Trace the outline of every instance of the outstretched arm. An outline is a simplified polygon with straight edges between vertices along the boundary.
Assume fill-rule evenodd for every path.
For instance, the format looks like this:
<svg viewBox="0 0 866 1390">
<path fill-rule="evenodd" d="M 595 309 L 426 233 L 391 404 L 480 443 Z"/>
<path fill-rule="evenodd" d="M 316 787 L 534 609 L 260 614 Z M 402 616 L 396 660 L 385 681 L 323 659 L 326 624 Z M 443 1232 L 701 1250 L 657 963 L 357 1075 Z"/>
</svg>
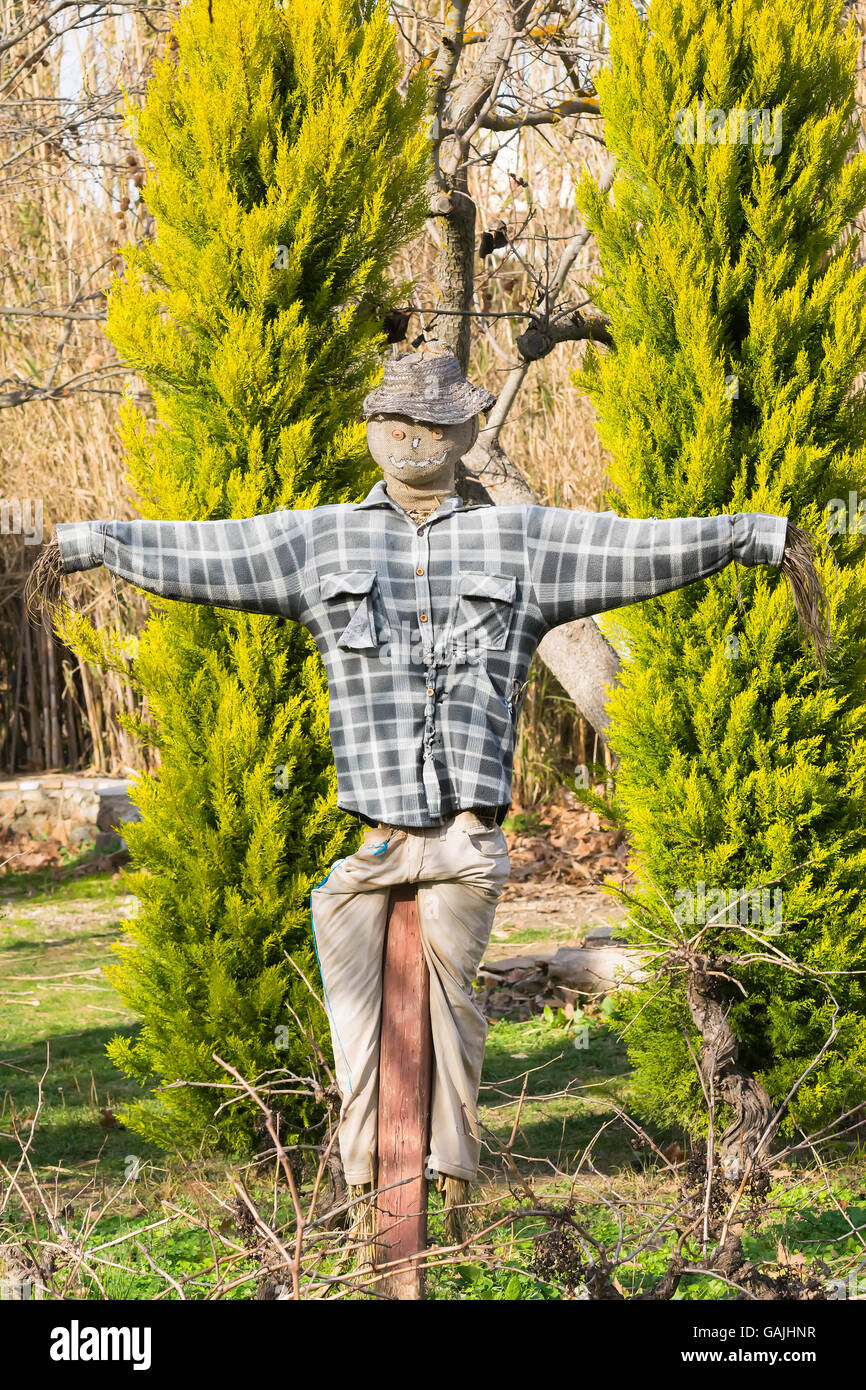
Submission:
<svg viewBox="0 0 866 1390">
<path fill-rule="evenodd" d="M 116 575 L 151 593 L 176 600 L 296 618 L 300 610 L 306 554 L 305 513 L 288 510 L 247 518 L 210 521 L 100 521 L 57 524 L 56 535 L 64 573 L 103 564 Z"/>
<path fill-rule="evenodd" d="M 597 513 L 534 506 L 528 528 L 529 559 L 536 600 L 549 627 L 669 592 L 718 572 L 734 560 L 748 566 L 767 564 L 780 567 L 784 554 L 788 524 L 786 518 L 760 512 L 663 520 L 622 518 L 612 511 Z"/>
<path fill-rule="evenodd" d="M 752 513 L 661 520 L 621 518 L 613 512 L 598 513 L 532 506 L 527 531 L 528 560 L 536 601 L 548 628 L 576 619 L 669 592 L 716 573 L 734 561 L 746 566 L 770 565 L 781 569 L 789 583 L 801 627 L 813 643 L 818 664 L 825 670 L 830 637 L 827 600 L 814 561 L 814 551 L 810 534 L 776 514 Z"/>
</svg>

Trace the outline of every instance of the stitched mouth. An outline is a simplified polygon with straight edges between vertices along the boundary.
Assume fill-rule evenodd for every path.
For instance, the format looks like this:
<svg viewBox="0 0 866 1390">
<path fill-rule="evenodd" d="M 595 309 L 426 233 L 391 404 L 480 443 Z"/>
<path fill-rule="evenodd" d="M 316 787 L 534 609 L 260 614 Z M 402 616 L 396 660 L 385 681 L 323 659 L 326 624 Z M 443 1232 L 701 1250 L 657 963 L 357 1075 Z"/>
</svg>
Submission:
<svg viewBox="0 0 866 1390">
<path fill-rule="evenodd" d="M 412 466 L 416 467 L 430 465 L 430 464 L 441 465 L 446 461 L 448 454 L 447 448 L 439 455 L 435 455 L 425 458 L 409 457 L 398 460 L 394 455 L 389 455 L 388 460 L 392 467 L 397 468 L 403 468 L 407 466 Z"/>
</svg>

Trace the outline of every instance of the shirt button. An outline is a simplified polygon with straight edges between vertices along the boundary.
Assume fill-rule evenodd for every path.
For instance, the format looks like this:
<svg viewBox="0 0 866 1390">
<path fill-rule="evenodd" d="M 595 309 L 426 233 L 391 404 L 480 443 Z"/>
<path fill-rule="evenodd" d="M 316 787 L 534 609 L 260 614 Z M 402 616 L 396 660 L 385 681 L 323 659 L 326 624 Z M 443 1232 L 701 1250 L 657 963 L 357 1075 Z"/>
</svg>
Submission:
<svg viewBox="0 0 866 1390">
<path fill-rule="evenodd" d="M 423 527 L 419 527 L 417 530 L 417 534 L 418 536 L 422 536 L 424 535 L 424 531 Z"/>
<path fill-rule="evenodd" d="M 428 615 L 425 613 L 421 613 L 419 616 L 419 620 L 422 622 L 428 621 Z"/>
<path fill-rule="evenodd" d="M 426 694 L 429 696 L 433 696 L 435 693 L 435 688 L 429 685 L 426 690 Z"/>
<path fill-rule="evenodd" d="M 416 574 L 419 576 L 423 576 L 425 571 L 422 567 L 418 567 L 417 569 L 416 567 Z"/>
</svg>

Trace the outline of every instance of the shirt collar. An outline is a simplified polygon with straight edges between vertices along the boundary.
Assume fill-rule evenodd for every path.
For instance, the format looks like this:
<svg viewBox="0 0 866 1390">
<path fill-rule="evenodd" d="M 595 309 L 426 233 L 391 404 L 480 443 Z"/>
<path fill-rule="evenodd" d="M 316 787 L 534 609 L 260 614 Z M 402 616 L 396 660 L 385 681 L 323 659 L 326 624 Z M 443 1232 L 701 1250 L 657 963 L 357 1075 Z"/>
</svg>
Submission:
<svg viewBox="0 0 866 1390">
<path fill-rule="evenodd" d="M 374 485 L 364 499 L 356 505 L 356 509 L 364 509 L 379 506 L 387 506 L 403 515 L 403 511 L 387 493 L 384 479 L 380 479 Z M 449 515 L 457 509 L 467 510 L 471 507 L 491 505 L 487 503 L 466 503 L 459 497 L 455 495 L 445 500 L 430 519 L 439 518 Z"/>
</svg>

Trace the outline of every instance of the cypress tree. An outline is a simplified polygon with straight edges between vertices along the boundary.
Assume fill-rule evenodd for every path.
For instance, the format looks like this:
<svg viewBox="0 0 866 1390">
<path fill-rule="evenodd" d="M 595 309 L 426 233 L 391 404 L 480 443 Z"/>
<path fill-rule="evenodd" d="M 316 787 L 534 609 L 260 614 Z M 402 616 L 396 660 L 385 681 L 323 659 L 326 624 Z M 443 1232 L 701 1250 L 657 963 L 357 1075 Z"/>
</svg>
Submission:
<svg viewBox="0 0 866 1390">
<path fill-rule="evenodd" d="M 376 478 L 359 411 L 381 360 L 383 318 L 408 292 L 386 274 L 396 250 L 424 224 L 426 163 L 423 80 L 414 80 L 401 100 L 398 62 L 386 4 L 333 0 L 194 0 L 180 11 L 166 58 L 158 64 L 132 131 L 149 169 L 144 197 L 156 223 L 153 240 L 126 252 L 126 274 L 113 282 L 107 331 L 124 359 L 150 386 L 155 420 L 128 403 L 121 425 L 137 502 L 143 518 L 217 520 L 361 499 Z M 138 779 L 133 795 L 143 819 L 127 830 L 140 915 L 127 922 L 110 977 L 122 998 L 143 1020 L 134 1038 L 114 1037 L 108 1049 L 117 1066 L 151 1090 L 122 1113 L 127 1126 L 158 1143 L 246 1150 L 255 1141 L 256 1107 L 241 1100 L 214 1114 L 226 1092 L 199 1086 L 160 1089 L 166 1082 L 228 1082 L 214 1052 L 251 1080 L 276 1069 L 310 1074 L 308 1033 L 329 1050 L 326 1021 L 288 957 L 317 984 L 308 895 L 334 858 L 355 850 L 359 823 L 337 810 L 323 665 L 308 633 L 286 620 L 151 598 L 151 614 L 132 658 L 133 678 L 149 702 L 150 720 L 132 723 L 161 749 L 159 774 Z M 136 644 L 93 632 L 81 617 L 70 621 L 69 636 L 93 659 L 117 661 Z M 311 1121 L 310 1103 L 287 1095 L 274 1101 L 288 1133 Z"/>
<path fill-rule="evenodd" d="M 866 713 L 862 684 L 866 665 L 866 565 L 862 536 L 849 523 L 849 498 L 866 498 L 866 399 L 856 379 L 866 366 L 866 283 L 847 230 L 866 203 L 866 167 L 853 152 L 856 33 L 840 29 L 840 5 L 829 0 L 653 0 L 642 17 L 627 0 L 612 0 L 610 65 L 597 82 L 608 144 L 619 165 L 610 202 L 585 180 L 578 198 L 599 244 L 602 272 L 593 296 L 610 317 L 614 348 L 605 354 L 590 346 L 579 383 L 597 405 L 601 438 L 610 452 L 611 504 L 626 515 L 663 517 L 757 510 L 784 514 L 819 538 L 822 577 L 830 595 L 834 645 L 826 678 L 800 640 L 785 583 L 771 570 L 731 568 L 710 581 L 618 612 L 609 631 L 630 653 L 612 703 L 611 744 L 621 760 L 613 809 L 627 828 L 639 881 L 631 937 L 658 952 L 645 985 L 620 1000 L 640 1107 L 649 1118 L 705 1131 L 706 1107 L 695 1062 L 702 1041 L 687 991 L 688 967 L 672 955 L 689 940 L 727 976 L 713 984 L 745 1073 L 755 1077 L 777 1107 L 837 1026 L 838 1034 L 794 1096 L 789 1122 L 817 1127 L 866 1096 L 866 993 L 866 921 L 861 879 L 866 859 Z"/>
</svg>

